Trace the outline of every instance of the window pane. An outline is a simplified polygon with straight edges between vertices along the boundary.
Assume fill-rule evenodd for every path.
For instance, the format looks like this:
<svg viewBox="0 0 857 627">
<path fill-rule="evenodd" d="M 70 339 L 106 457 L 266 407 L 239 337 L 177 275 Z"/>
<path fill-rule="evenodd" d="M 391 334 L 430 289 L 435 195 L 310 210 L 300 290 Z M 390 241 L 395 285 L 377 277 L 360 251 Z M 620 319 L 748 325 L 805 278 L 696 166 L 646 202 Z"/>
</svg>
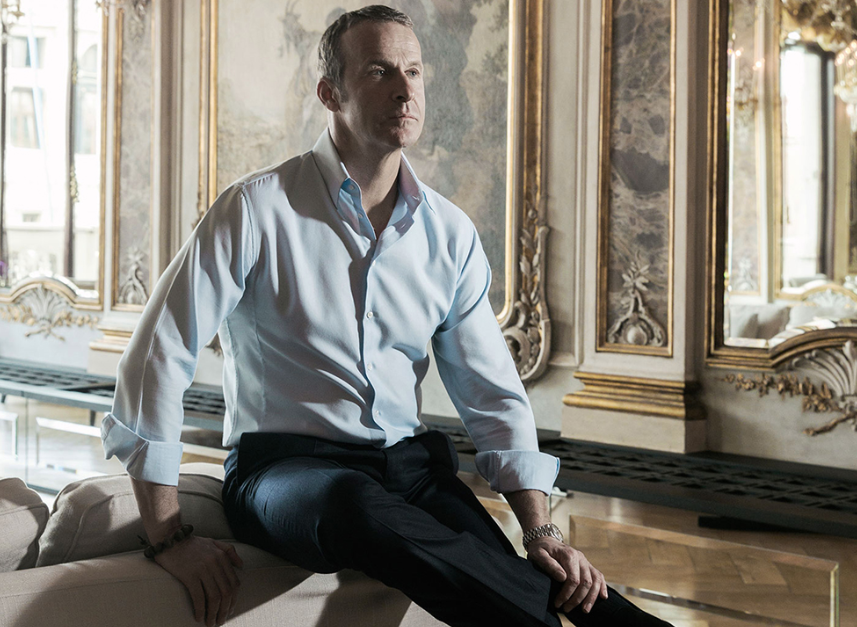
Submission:
<svg viewBox="0 0 857 627">
<path fill-rule="evenodd" d="M 9 117 L 7 126 L 9 135 L 9 142 L 13 147 L 38 149 L 42 146 L 39 135 L 43 122 L 43 107 L 39 106 L 39 116 L 36 115 L 36 94 L 39 93 L 39 104 L 41 105 L 40 93 L 29 87 L 14 87 L 8 95 L 7 108 Z"/>
<path fill-rule="evenodd" d="M 74 169 L 77 193 L 74 209 L 74 281 L 83 287 L 94 287 L 98 277 L 100 212 L 100 132 L 101 110 L 102 14 L 94 2 L 80 0 L 76 3 L 75 34 L 75 53 L 77 69 L 77 79 L 74 89 Z"/>
<path fill-rule="evenodd" d="M 21 0 L 22 17 L 9 25 L 9 56 L 6 71 L 5 109 L 7 117 L 7 133 L 4 169 L 4 225 L 2 258 L 8 265 L 5 282 L 8 286 L 34 272 L 64 274 L 66 216 L 68 207 L 69 169 L 67 136 L 68 116 L 68 84 L 71 62 L 69 52 L 69 0 Z"/>
</svg>

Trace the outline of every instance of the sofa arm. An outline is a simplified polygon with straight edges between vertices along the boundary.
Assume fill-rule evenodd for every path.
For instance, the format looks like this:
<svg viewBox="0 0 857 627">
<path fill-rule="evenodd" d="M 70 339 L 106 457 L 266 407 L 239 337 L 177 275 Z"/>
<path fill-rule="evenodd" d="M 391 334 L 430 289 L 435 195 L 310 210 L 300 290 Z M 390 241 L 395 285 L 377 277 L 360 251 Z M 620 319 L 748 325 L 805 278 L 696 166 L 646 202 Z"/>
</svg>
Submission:
<svg viewBox="0 0 857 627">
<path fill-rule="evenodd" d="M 89 627 L 101 625 L 140 627 L 169 625 L 173 627 L 200 627 L 194 620 L 189 596 L 181 584 L 156 564 L 144 558 L 140 551 L 112 556 L 0 574 L 0 625 L 7 627 L 41 627 L 47 625 L 62 625 L 66 627 Z M 354 571 L 345 571 L 335 574 L 313 574 L 252 546 L 234 543 L 246 566 L 238 571 L 241 582 L 235 614 L 226 624 L 235 627 L 280 627 L 284 625 L 326 627 L 336 625 L 391 627 L 436 627 L 442 624 L 417 606 L 401 593 Z"/>
</svg>

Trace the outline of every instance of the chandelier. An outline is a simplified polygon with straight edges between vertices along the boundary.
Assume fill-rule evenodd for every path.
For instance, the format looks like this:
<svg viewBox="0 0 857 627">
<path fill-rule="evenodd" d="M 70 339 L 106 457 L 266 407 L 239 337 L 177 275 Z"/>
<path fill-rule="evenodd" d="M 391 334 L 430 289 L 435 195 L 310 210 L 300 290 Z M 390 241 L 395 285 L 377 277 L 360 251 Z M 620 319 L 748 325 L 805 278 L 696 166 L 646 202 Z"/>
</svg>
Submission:
<svg viewBox="0 0 857 627">
<path fill-rule="evenodd" d="M 782 32 L 793 39 L 817 42 L 824 50 L 839 51 L 846 47 L 857 38 L 857 3 L 853 0 L 781 0 L 782 8 Z"/>
</svg>

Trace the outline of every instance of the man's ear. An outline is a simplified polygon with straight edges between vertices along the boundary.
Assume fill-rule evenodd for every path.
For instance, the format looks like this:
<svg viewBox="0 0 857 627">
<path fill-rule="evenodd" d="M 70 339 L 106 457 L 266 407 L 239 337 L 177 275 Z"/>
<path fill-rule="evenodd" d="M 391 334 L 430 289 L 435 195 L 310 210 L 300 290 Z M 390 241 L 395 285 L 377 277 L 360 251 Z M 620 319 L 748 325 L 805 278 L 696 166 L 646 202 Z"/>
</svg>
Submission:
<svg viewBox="0 0 857 627">
<path fill-rule="evenodd" d="M 336 112 L 340 110 L 339 101 L 339 91 L 325 78 L 320 78 L 317 87 L 317 96 L 322 103 L 329 111 Z"/>
</svg>

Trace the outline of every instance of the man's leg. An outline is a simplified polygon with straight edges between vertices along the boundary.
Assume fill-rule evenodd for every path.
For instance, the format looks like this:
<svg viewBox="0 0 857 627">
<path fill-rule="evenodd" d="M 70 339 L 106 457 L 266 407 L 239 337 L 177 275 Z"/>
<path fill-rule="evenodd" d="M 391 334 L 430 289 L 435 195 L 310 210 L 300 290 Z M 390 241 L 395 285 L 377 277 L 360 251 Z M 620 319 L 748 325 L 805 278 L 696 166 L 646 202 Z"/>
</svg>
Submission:
<svg viewBox="0 0 857 627">
<path fill-rule="evenodd" d="M 490 547 L 470 533 L 458 533 L 439 523 L 434 517 L 389 492 L 363 472 L 344 468 L 333 462 L 308 458 L 293 458 L 272 464 L 246 481 L 247 489 L 232 493 L 235 504 L 226 504 L 237 539 L 253 543 L 313 572 L 334 572 L 343 568 L 353 568 L 400 590 L 439 619 L 453 626 L 500 625 L 559 626 L 558 618 L 548 612 L 550 581 L 524 560 Z M 503 596 L 503 590 L 514 590 L 514 601 Z"/>
<path fill-rule="evenodd" d="M 469 489 L 454 476 L 453 462 L 435 463 L 438 454 L 436 437 L 432 453 L 426 456 L 424 439 L 404 452 L 401 447 L 386 451 L 371 450 L 365 455 L 350 452 L 339 460 L 295 457 L 271 463 L 236 481 L 235 465 L 228 463 L 224 499 L 235 535 L 315 572 L 332 572 L 346 567 L 356 569 L 399 589 L 432 614 L 451 625 L 559 625 L 549 605 L 559 585 L 514 553 L 514 549 Z M 627 627 L 657 623 L 640 622 L 636 609 L 612 590 L 608 601 L 598 601 L 589 616 L 576 608 L 568 616 L 579 627 Z M 360 470 L 348 469 L 342 462 L 358 466 Z"/>
</svg>

